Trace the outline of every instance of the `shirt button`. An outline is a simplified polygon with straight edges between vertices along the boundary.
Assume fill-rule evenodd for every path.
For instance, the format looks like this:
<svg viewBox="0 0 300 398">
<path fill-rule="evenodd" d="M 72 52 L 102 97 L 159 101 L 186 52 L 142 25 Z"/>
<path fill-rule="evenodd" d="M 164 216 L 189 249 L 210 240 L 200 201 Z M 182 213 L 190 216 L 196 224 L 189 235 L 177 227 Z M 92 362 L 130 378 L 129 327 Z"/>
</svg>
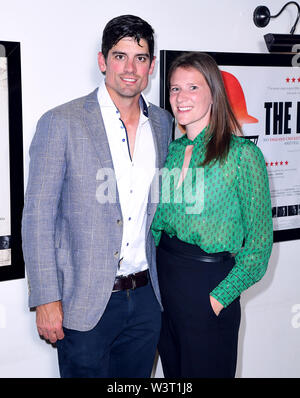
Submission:
<svg viewBox="0 0 300 398">
<path fill-rule="evenodd" d="M 117 222 L 117 224 L 121 226 L 123 224 L 122 221 L 123 220 L 118 219 Z"/>
<path fill-rule="evenodd" d="M 117 250 L 114 254 L 114 257 L 117 258 L 118 258 L 119 254 L 119 252 Z"/>
<path fill-rule="evenodd" d="M 124 139 L 123 137 L 122 142 L 125 142 L 125 138 Z"/>
<path fill-rule="evenodd" d="M 129 217 L 128 219 L 130 222 L 131 218 L 131 217 Z"/>
</svg>

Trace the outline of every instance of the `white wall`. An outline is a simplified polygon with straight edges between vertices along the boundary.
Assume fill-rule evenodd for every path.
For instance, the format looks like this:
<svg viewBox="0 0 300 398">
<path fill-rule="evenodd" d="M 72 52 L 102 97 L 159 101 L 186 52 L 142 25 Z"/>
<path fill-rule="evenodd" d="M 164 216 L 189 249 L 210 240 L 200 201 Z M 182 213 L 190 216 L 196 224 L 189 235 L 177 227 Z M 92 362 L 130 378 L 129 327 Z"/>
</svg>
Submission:
<svg viewBox="0 0 300 398">
<path fill-rule="evenodd" d="M 66 101 L 90 92 L 102 78 L 97 68 L 97 53 L 99 49 L 102 31 L 107 21 L 118 15 L 131 13 L 140 16 L 150 22 L 156 31 L 157 53 L 159 49 L 246 52 L 266 52 L 262 35 L 269 32 L 288 33 L 296 17 L 296 8 L 291 6 L 265 29 L 258 29 L 251 20 L 255 7 L 262 4 L 269 6 L 272 14 L 277 13 L 286 1 L 280 0 L 265 1 L 255 0 L 212 0 L 208 1 L 190 0 L 181 1 L 171 0 L 154 0 L 150 1 L 122 0 L 103 1 L 99 0 L 0 0 L 0 41 L 21 41 L 25 184 L 27 180 L 28 164 L 28 150 L 38 117 L 48 109 Z M 243 308 L 237 377 L 300 377 L 299 317 L 291 311 L 300 303 L 299 290 L 299 279 L 300 275 L 299 258 L 300 240 L 274 244 L 269 268 L 263 280 L 243 294 L 242 302 Z M 27 285 L 25 279 L 0 283 L 0 377 L 58 377 L 56 350 L 40 339 L 35 329 L 35 314 L 27 310 Z M 159 70 L 158 66 L 146 95 L 154 103 L 159 103 Z M 159 362 L 155 376 L 162 376 Z"/>
</svg>

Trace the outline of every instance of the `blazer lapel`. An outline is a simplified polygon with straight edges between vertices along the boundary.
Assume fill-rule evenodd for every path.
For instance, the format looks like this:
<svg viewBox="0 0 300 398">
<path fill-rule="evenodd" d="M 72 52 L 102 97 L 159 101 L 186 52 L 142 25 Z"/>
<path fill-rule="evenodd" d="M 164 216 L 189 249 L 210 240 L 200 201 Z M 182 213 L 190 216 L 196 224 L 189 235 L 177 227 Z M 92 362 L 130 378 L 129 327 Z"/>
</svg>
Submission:
<svg viewBox="0 0 300 398">
<path fill-rule="evenodd" d="M 160 137 L 162 133 L 161 128 L 160 122 L 158 116 L 153 111 L 153 107 L 150 105 L 148 109 L 149 115 L 149 119 L 152 131 L 156 154 L 156 168 L 161 169 L 159 168 L 163 167 L 162 162 L 162 153 L 161 142 Z"/>
<path fill-rule="evenodd" d="M 161 183 L 160 178 L 158 178 L 158 171 L 164 166 L 162 156 L 163 152 L 161 136 L 162 136 L 162 130 L 160 121 L 159 117 L 156 113 L 154 108 L 150 105 L 148 109 L 148 115 L 150 123 L 153 136 L 154 143 L 156 154 L 156 165 L 155 163 L 156 170 L 156 174 L 153 180 L 149 194 L 148 198 L 147 213 L 148 215 L 146 227 L 146 231 L 148 231 L 150 227 L 159 199 L 159 195 Z"/>
<path fill-rule="evenodd" d="M 113 169 L 113 163 L 108 141 L 103 120 L 99 104 L 97 97 L 97 89 L 87 96 L 86 101 L 84 106 L 85 110 L 84 115 L 85 124 L 88 132 L 93 143 L 101 164 L 105 168 L 109 168 Z"/>
<path fill-rule="evenodd" d="M 103 168 L 107 168 L 111 170 L 114 170 L 112 158 L 108 141 L 104 124 L 97 96 L 97 89 L 90 94 L 86 97 L 86 101 L 84 105 L 84 121 L 91 140 L 94 145 L 100 163 Z M 119 198 L 118 187 L 116 186 L 116 203 L 121 214 L 121 210 Z"/>
</svg>

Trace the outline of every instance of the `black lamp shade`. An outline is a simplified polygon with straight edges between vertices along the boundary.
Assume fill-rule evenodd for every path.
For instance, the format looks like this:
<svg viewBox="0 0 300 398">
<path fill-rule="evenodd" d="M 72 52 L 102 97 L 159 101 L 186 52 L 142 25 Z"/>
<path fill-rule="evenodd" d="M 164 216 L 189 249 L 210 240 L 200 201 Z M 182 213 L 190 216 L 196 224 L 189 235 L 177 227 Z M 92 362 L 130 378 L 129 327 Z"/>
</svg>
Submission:
<svg viewBox="0 0 300 398">
<path fill-rule="evenodd" d="M 254 11 L 253 15 L 253 19 L 256 26 L 259 27 L 263 27 L 267 26 L 269 22 L 271 17 L 269 9 L 265 6 L 258 6 Z"/>
</svg>

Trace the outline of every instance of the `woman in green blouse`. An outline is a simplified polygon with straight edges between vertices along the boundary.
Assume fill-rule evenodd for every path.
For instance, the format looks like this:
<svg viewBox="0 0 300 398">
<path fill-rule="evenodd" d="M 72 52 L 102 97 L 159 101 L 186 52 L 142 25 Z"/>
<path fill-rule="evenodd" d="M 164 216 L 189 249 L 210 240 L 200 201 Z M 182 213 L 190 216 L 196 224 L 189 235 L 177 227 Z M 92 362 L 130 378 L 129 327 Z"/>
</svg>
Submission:
<svg viewBox="0 0 300 398">
<path fill-rule="evenodd" d="M 239 297 L 242 292 L 261 279 L 266 270 L 273 243 L 273 231 L 268 177 L 263 156 L 259 148 L 249 140 L 242 137 L 241 129 L 229 105 L 220 71 L 214 60 L 206 54 L 196 53 L 185 53 L 174 61 L 169 72 L 170 101 L 173 113 L 179 124 L 185 128 L 186 134 L 171 143 L 162 178 L 162 189 L 160 201 L 152 226 L 152 230 L 157 247 L 157 268 L 164 310 L 159 350 L 165 377 L 234 377 L 236 368 L 238 333 L 240 321 L 240 308 Z"/>
</svg>

